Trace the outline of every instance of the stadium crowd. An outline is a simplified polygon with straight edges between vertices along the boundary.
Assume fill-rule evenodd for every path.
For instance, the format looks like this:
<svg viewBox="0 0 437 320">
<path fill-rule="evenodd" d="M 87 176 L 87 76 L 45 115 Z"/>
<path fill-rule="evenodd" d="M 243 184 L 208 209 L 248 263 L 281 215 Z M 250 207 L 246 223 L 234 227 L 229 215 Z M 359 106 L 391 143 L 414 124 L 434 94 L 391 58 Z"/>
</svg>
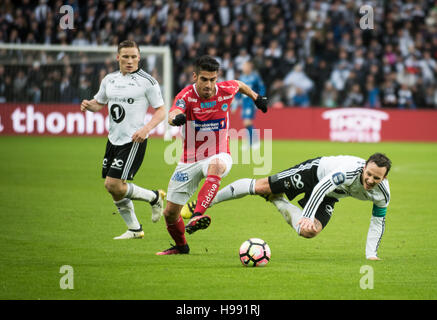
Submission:
<svg viewBox="0 0 437 320">
<path fill-rule="evenodd" d="M 174 93 L 190 83 L 192 70 L 191 63 L 197 55 L 207 53 L 218 58 L 222 66 L 222 80 L 238 78 L 244 61 L 251 60 L 264 81 L 271 104 L 275 106 L 299 106 L 348 107 L 437 108 L 437 1 L 425 0 L 362 1 L 342 0 L 321 1 L 317 0 L 217 0 L 213 1 L 201 0 L 164 1 L 160 0 L 88 0 L 22 1 L 3 0 L 0 9 L 0 43 L 89 46 L 117 45 L 123 39 L 132 39 L 141 45 L 170 46 L 173 57 Z M 0 50 L 0 102 L 76 102 L 94 95 L 103 76 L 117 68 L 111 60 L 97 63 L 88 60 L 87 56 L 78 54 L 77 60 L 64 55 L 42 59 L 20 58 L 26 62 L 20 67 L 4 62 L 19 59 L 6 50 Z M 58 9 L 65 4 L 74 8 L 74 29 L 62 29 L 59 22 L 63 16 Z M 359 21 L 364 17 L 359 8 L 369 4 L 373 10 L 373 28 L 362 28 Z M 142 65 L 147 71 L 158 77 L 157 71 L 153 67 Z"/>
</svg>

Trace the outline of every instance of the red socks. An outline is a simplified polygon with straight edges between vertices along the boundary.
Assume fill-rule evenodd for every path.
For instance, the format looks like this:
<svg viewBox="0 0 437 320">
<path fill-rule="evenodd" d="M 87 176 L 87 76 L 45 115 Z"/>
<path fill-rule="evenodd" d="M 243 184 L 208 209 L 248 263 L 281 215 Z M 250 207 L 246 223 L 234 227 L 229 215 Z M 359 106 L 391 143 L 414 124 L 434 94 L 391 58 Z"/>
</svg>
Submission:
<svg viewBox="0 0 437 320">
<path fill-rule="evenodd" d="M 221 177 L 214 175 L 207 175 L 205 182 L 200 190 L 198 195 L 196 207 L 194 211 L 195 213 L 199 213 L 204 214 L 205 212 L 216 195 L 219 189 Z"/>
<path fill-rule="evenodd" d="M 205 182 L 200 190 L 198 195 L 196 207 L 194 212 L 204 214 L 206 210 L 216 195 L 219 189 L 221 177 L 214 175 L 207 175 Z M 178 216 L 180 217 L 174 222 L 170 223 L 166 220 L 167 229 L 169 233 L 175 242 L 176 246 L 182 246 L 188 243 L 187 242 L 185 236 L 185 225 L 182 216 Z"/>
<path fill-rule="evenodd" d="M 186 244 L 187 242 L 185 236 L 185 227 L 182 216 L 179 216 L 178 220 L 175 222 L 171 224 L 166 221 L 167 229 L 169 233 L 175 242 L 176 246 L 182 246 Z"/>
</svg>

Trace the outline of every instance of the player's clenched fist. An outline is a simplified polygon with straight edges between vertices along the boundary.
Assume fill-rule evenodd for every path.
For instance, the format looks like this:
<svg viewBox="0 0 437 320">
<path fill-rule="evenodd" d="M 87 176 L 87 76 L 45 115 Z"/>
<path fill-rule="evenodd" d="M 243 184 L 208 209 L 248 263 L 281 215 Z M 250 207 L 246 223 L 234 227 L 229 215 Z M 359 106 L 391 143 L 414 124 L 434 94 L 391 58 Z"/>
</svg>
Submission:
<svg viewBox="0 0 437 320">
<path fill-rule="evenodd" d="M 81 111 L 85 111 L 89 109 L 88 108 L 91 104 L 89 100 L 83 100 L 80 106 Z"/>
<path fill-rule="evenodd" d="M 258 95 L 255 101 L 254 101 L 257 108 L 261 110 L 264 113 L 268 112 L 267 111 L 268 98 L 265 96 Z"/>
</svg>

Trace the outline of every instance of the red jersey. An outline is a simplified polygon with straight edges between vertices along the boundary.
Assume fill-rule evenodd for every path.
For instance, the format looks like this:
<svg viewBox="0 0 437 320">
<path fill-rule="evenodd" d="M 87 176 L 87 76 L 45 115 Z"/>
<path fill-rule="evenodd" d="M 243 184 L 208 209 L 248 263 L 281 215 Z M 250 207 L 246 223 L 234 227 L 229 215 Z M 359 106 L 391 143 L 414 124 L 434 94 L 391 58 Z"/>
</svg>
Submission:
<svg viewBox="0 0 437 320">
<path fill-rule="evenodd" d="M 186 124 L 182 127 L 182 134 L 184 138 L 183 151 L 181 162 L 190 163 L 201 160 L 222 152 L 230 154 L 229 141 L 229 114 L 231 103 L 239 88 L 237 81 L 232 80 L 216 83 L 216 94 L 208 99 L 202 99 L 197 92 L 195 84 L 185 87 L 175 98 L 170 111 L 177 109 L 181 110 L 186 114 L 187 120 Z"/>
</svg>

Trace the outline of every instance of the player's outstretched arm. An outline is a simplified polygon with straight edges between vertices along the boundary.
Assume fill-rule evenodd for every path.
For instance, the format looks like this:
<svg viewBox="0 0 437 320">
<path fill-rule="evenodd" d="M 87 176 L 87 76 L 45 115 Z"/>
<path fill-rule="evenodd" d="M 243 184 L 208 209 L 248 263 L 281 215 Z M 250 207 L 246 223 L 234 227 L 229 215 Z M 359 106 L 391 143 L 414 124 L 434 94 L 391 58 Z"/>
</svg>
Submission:
<svg viewBox="0 0 437 320">
<path fill-rule="evenodd" d="M 381 260 L 377 254 L 378 246 L 380 245 L 382 237 L 384 233 L 385 229 L 385 214 L 380 216 L 376 216 L 372 214 L 372 215 L 369 227 L 366 244 L 366 258 L 369 260 Z M 384 209 L 386 208 L 381 208 Z"/>
<path fill-rule="evenodd" d="M 96 99 L 91 99 L 93 100 L 84 100 L 81 102 L 80 109 L 82 112 L 89 110 L 87 111 L 95 112 L 100 110 L 106 105 L 98 103 Z"/>
<path fill-rule="evenodd" d="M 243 82 L 239 80 L 235 80 L 238 82 L 239 86 L 239 92 L 251 98 L 254 102 L 257 108 L 261 110 L 264 113 L 268 112 L 267 111 L 268 98 L 259 94 L 255 92 L 248 86 Z"/>
</svg>

